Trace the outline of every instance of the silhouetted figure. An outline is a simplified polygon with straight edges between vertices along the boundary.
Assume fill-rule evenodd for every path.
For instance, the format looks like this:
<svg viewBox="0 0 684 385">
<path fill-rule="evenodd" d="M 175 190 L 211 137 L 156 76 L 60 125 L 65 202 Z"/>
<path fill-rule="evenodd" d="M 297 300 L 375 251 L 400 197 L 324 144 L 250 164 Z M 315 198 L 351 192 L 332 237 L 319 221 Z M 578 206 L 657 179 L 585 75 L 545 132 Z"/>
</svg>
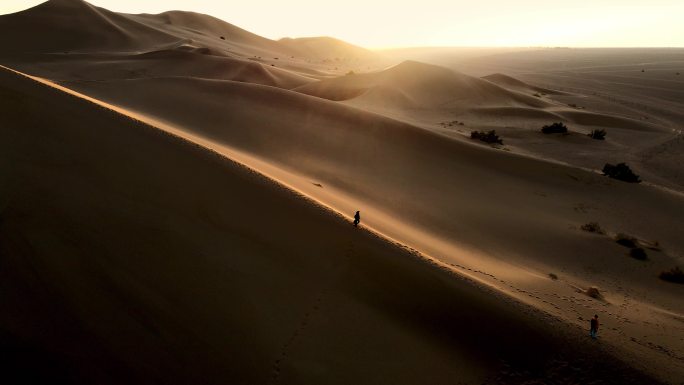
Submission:
<svg viewBox="0 0 684 385">
<path fill-rule="evenodd" d="M 590 324 L 590 336 L 594 339 L 598 338 L 597 337 L 597 333 L 599 328 L 599 324 L 598 315 L 596 315 L 591 319 Z"/>
<path fill-rule="evenodd" d="M 360 212 L 358 211 L 356 211 L 356 214 L 354 216 L 354 226 L 358 226 L 358 225 L 360 222 Z"/>
</svg>

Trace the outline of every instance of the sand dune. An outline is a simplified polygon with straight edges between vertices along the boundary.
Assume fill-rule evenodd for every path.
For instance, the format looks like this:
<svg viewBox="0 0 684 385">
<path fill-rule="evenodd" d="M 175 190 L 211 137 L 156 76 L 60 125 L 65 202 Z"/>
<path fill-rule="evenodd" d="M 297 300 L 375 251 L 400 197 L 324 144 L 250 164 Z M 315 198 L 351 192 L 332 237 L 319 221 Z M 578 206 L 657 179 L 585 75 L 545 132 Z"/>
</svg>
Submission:
<svg viewBox="0 0 684 385">
<path fill-rule="evenodd" d="M 310 37 L 306 38 L 284 38 L 277 41 L 281 44 L 299 53 L 299 55 L 310 58 L 321 59 L 326 59 L 338 62 L 366 62 L 376 59 L 381 56 L 374 52 L 331 37 Z"/>
<path fill-rule="evenodd" d="M 684 185 L 670 172 L 664 173 L 660 170 L 662 163 L 644 162 L 641 153 L 652 147 L 655 152 L 660 144 L 674 139 L 681 131 L 680 123 L 684 115 L 684 100 L 678 75 L 684 63 L 684 50 L 672 48 L 654 49 L 478 49 L 434 48 L 435 49 L 384 51 L 388 57 L 422 60 L 476 76 L 482 76 L 504 87 L 532 95 L 536 94 L 551 106 L 537 111 L 527 108 L 478 107 L 450 116 L 435 116 L 432 122 L 427 119 L 412 122 L 430 129 L 435 129 L 434 121 L 440 119 L 440 123 L 456 121 L 467 124 L 462 130 L 445 129 L 443 124 L 437 127 L 440 132 L 459 138 L 467 136 L 471 130 L 497 130 L 510 149 L 537 157 L 594 169 L 609 161 L 627 162 L 654 183 L 683 192 Z M 566 141 L 556 137 L 541 137 L 536 134 L 542 125 L 549 124 L 551 119 L 566 122 L 575 133 L 587 133 L 595 129 L 607 129 L 608 137 L 602 146 L 575 137 Z M 673 163 L 664 168 L 679 167 Z M 554 92 L 541 92 L 534 87 Z"/>
<path fill-rule="evenodd" d="M 229 80 L 252 83 L 284 88 L 293 88 L 316 80 L 300 74 L 278 68 L 270 67 L 258 62 L 203 52 L 198 48 L 180 46 L 173 49 L 168 49 L 132 55 L 95 55 L 84 57 L 65 58 L 41 65 L 40 75 L 46 77 L 62 81 L 79 80 L 101 80 L 167 77 L 184 77 Z M 18 67 L 35 68 L 35 62 L 30 62 Z"/>
<path fill-rule="evenodd" d="M 345 100 L 366 108 L 378 107 L 384 109 L 429 108 L 435 109 L 454 108 L 464 108 L 483 103 L 509 105 L 519 105 L 543 107 L 545 103 L 531 96 L 521 94 L 505 89 L 486 81 L 454 72 L 445 68 L 412 61 L 407 61 L 379 73 L 357 74 L 324 80 L 299 87 L 296 91 L 331 100 Z"/>
<path fill-rule="evenodd" d="M 475 383 L 677 383 L 684 371 L 682 286 L 660 281 L 657 274 L 681 263 L 684 195 L 658 186 L 678 186 L 678 137 L 662 120 L 640 119 L 635 111 L 609 107 L 577 89 L 554 92 L 547 85 L 500 75 L 481 78 L 412 60 L 388 67 L 381 56 L 330 38 L 268 40 L 206 15 L 178 12 L 155 15 L 118 15 L 76 0 L 54 0 L 28 11 L 0 17 L 0 37 L 34 20 L 47 22 L 34 32 L 68 23 L 72 32 L 40 42 L 33 32 L 7 46 L 22 48 L 0 52 L 0 62 L 67 87 L 60 91 L 4 70 L 0 74 L 4 116 L 12 124 L 2 126 L 0 174 L 0 268 L 4 344 L 23 353 L 8 370 L 36 360 L 65 382 L 126 383 L 174 382 L 303 383 Z M 637 185 L 611 180 L 593 171 L 610 162 L 628 161 L 647 182 Z M 635 236 L 648 253 L 648 261 L 635 260 L 614 239 L 619 232 Z M 505 146 L 490 146 L 467 139 L 472 129 L 496 129 L 504 138 Z M 585 339 L 587 318 L 599 312 L 605 325 L 598 342 Z M 570 135 L 542 135 L 540 125 L 563 119 L 571 129 Z M 339 215 L 361 209 L 363 229 L 355 229 Z M 584 134 L 595 128 L 609 128 L 606 141 L 595 141 Z M 587 222 L 599 222 L 606 234 L 593 234 L 579 230 Z M 82 92 L 104 108 L 69 94 Z M 584 294 L 589 287 L 599 287 L 599 299 Z"/>
<path fill-rule="evenodd" d="M 175 37 L 132 20 L 119 14 L 93 6 L 81 0 L 52 0 L 22 12 L 0 17 L 0 29 L 3 35 L 12 37 L 3 39 L 3 51 L 23 53 L 41 52 L 84 51 L 92 50 L 107 51 L 135 50 L 144 47 L 173 42 Z M 29 33 L 16 34 L 16 31 L 26 30 L 30 26 Z"/>
<path fill-rule="evenodd" d="M 20 353 L 3 362 L 3 380 L 61 383 L 189 383 L 233 383 L 237 382 L 326 383 L 418 383 L 429 377 L 432 383 L 518 382 L 520 378 L 588 378 L 634 384 L 649 380 L 599 353 L 570 349 L 566 341 L 575 334 L 551 331 L 555 321 L 540 321 L 526 310 L 449 273 L 368 232 L 353 228 L 347 221 L 231 161 L 142 124 L 2 70 L 2 95 L 12 101 L 2 107 L 9 124 L 2 129 L 3 187 L 3 204 L 1 225 L 3 346 Z M 536 353 L 528 356 L 518 354 L 521 345 Z M 22 371 L 29 364 L 46 370 Z"/>
<path fill-rule="evenodd" d="M 117 13 L 93 6 L 83 0 L 51 0 L 32 8 L 15 14 L 0 16 L 0 33 L 8 37 L 17 31 L 26 29 L 28 25 L 34 26 L 26 33 L 3 42 L 4 50 L 0 55 L 15 59 L 21 54 L 59 54 L 63 56 L 40 57 L 44 61 L 71 60 L 65 55 L 77 53 L 104 53 L 109 54 L 138 53 L 183 48 L 217 55 L 258 61 L 268 66 L 290 68 L 311 74 L 326 75 L 352 66 L 357 67 L 375 66 L 387 60 L 379 54 L 330 38 L 285 39 L 278 41 L 267 39 L 210 16 L 193 12 L 171 11 L 156 15 L 134 15 Z M 330 68 L 330 64 L 341 58 L 345 63 L 338 63 L 339 69 Z"/>
<path fill-rule="evenodd" d="M 450 140 L 425 130 L 358 109 L 288 91 L 242 83 L 180 79 L 159 79 L 121 82 L 73 83 L 67 84 L 89 94 L 136 111 L 217 144 L 247 152 L 275 168 L 291 186 L 346 213 L 363 207 L 368 225 L 502 290 L 522 301 L 529 302 L 580 326 L 585 323 L 576 317 L 585 317 L 582 306 L 590 312 L 630 298 L 633 307 L 655 306 L 681 314 L 677 287 L 658 284 L 657 273 L 677 264 L 677 255 L 684 251 L 678 235 L 682 206 L 681 196 L 646 187 L 613 182 L 600 175 Z M 635 270 L 639 262 L 625 263 L 625 250 L 607 237 L 588 237 L 577 229 L 588 221 L 597 221 L 614 233 L 626 232 L 647 240 L 657 240 L 667 252 L 655 252 L 650 263 Z M 624 350 L 642 349 L 627 343 L 635 334 L 645 332 L 621 319 L 640 319 L 639 313 L 620 312 L 613 321 L 616 333 L 609 338 Z M 612 297 L 606 302 L 584 303 L 583 294 L 576 294 L 576 288 L 598 285 Z M 670 333 L 677 333 L 678 323 L 669 316 L 650 318 L 646 321 L 667 327 Z M 680 343 L 650 334 L 659 345 L 679 352 Z M 562 270 L 564 286 L 552 283 L 545 275 Z M 629 276 L 629 289 L 619 283 Z M 669 366 L 675 374 L 677 366 Z"/>
<path fill-rule="evenodd" d="M 555 95 L 564 93 L 559 91 L 548 89 L 531 85 L 507 75 L 498 73 L 481 77 L 484 79 L 501 86 L 509 89 L 513 89 L 528 94 L 532 92 Z"/>
<path fill-rule="evenodd" d="M 684 186 L 684 171 L 681 166 L 684 162 L 684 136 L 681 134 L 662 143 L 649 148 L 638 154 L 643 157 L 643 162 L 650 166 L 650 170 L 655 170 L 663 179 L 677 182 L 679 185 Z"/>
</svg>

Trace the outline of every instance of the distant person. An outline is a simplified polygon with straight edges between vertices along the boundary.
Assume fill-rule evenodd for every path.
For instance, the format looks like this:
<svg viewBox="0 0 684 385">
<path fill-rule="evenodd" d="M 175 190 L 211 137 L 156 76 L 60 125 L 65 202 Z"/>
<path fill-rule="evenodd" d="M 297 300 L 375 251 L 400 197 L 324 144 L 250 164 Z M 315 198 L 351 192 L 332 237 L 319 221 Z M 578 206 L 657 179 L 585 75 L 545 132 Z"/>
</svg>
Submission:
<svg viewBox="0 0 684 385">
<path fill-rule="evenodd" d="M 599 328 L 599 324 L 598 315 L 596 315 L 591 319 L 590 324 L 590 336 L 594 339 L 598 338 L 597 337 L 597 333 Z"/>
<path fill-rule="evenodd" d="M 358 211 L 357 210 L 354 216 L 354 220 L 353 223 L 356 228 L 360 222 L 360 212 Z"/>
</svg>

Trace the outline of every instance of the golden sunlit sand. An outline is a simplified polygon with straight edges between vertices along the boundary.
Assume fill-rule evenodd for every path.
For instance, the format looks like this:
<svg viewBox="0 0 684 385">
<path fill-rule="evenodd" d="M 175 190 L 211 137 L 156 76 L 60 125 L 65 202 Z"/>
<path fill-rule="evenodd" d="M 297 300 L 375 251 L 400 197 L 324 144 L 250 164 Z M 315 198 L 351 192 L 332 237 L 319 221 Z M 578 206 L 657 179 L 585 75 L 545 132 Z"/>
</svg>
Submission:
<svg viewBox="0 0 684 385">
<path fill-rule="evenodd" d="M 371 51 L 331 38 L 269 40 L 207 15 L 175 11 L 153 16 L 114 13 L 79 0 L 53 0 L 23 12 L 0 16 L 0 91 L 3 117 L 0 136 L 0 343 L 7 357 L 1 365 L 7 383 L 54 383 L 509 384 L 679 384 L 684 376 L 684 285 L 658 278 L 663 273 L 684 265 L 684 177 L 682 172 L 684 99 L 677 68 L 684 70 L 684 49 L 567 50 L 549 49 L 418 49 Z M 626 162 L 644 181 L 630 184 L 600 174 L 605 164 Z M 471 132 L 496 130 L 503 144 L 488 144 L 470 139 Z M 541 127 L 557 121 L 568 125 L 568 134 L 542 134 Z M 601 323 L 598 341 L 589 337 L 589 319 L 598 313 Z M 355 210 L 362 211 L 359 229 L 350 224 Z M 593 130 L 606 130 L 604 141 L 587 136 Z"/>
</svg>

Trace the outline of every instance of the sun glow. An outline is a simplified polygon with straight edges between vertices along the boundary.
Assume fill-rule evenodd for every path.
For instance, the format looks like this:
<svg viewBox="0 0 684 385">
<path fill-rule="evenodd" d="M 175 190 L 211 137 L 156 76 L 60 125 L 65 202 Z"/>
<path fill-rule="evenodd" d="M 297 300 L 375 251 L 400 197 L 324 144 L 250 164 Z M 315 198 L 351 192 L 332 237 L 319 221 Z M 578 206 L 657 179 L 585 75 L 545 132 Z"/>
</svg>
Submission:
<svg viewBox="0 0 684 385">
<path fill-rule="evenodd" d="M 309 0 L 254 2 L 244 2 L 238 5 L 208 0 L 179 0 L 157 1 L 119 0 L 91 0 L 93 4 L 115 11 L 133 13 L 156 13 L 176 9 L 206 13 L 268 38 L 315 36 L 331 36 L 370 48 L 384 48 L 414 46 L 558 46 L 613 47 L 684 46 L 684 2 L 678 0 L 650 1 L 647 6 L 632 0 L 600 0 L 568 4 L 536 0 L 505 1 L 493 0 L 477 2 L 433 0 L 414 2 L 348 0 L 340 3 L 325 3 Z M 0 6 L 0 13 L 14 12 L 41 3 L 35 0 L 3 0 Z"/>
</svg>

